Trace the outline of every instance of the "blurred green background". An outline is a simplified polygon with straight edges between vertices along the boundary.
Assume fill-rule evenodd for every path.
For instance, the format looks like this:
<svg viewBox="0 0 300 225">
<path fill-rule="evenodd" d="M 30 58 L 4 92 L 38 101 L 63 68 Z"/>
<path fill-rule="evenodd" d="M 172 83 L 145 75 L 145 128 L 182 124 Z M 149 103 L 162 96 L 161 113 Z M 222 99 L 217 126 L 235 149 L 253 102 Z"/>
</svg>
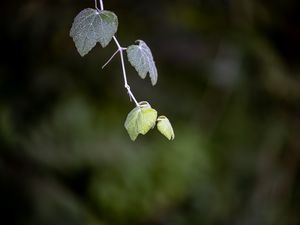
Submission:
<svg viewBox="0 0 300 225">
<path fill-rule="evenodd" d="M 153 88 L 149 80 L 141 80 L 127 62 L 128 78 L 132 89 L 139 101 L 146 100 L 162 114 L 166 114 L 172 122 L 177 137 L 171 143 L 154 130 L 132 142 L 123 126 L 127 113 L 135 106 L 129 100 L 124 88 L 119 58 L 115 58 L 104 70 L 100 68 L 117 48 L 112 42 L 105 50 L 98 45 L 84 58 L 80 57 L 69 34 L 73 19 L 82 9 L 94 6 L 94 1 L 48 0 L 1 1 L 1 29 L 0 106 L 0 224 L 41 225 L 230 225 L 300 225 L 300 219 L 300 2 L 296 0 L 283 1 L 235 0 L 188 0 L 184 1 L 108 0 L 104 1 L 105 8 L 113 11 L 119 16 L 119 29 L 117 36 L 124 47 L 139 39 L 146 41 L 152 50 L 159 72 L 158 84 Z"/>
</svg>

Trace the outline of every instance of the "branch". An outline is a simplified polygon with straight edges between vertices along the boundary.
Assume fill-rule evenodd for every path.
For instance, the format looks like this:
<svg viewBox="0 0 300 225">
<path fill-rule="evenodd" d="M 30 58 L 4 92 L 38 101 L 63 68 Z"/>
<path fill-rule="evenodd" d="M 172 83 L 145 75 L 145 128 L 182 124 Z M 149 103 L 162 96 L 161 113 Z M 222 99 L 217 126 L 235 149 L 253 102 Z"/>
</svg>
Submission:
<svg viewBox="0 0 300 225">
<path fill-rule="evenodd" d="M 135 97 L 131 91 L 130 87 L 127 81 L 127 77 L 126 72 L 124 58 L 123 51 L 127 49 L 123 47 L 122 47 L 115 36 L 113 36 L 113 39 L 116 44 L 118 48 L 118 49 L 111 57 L 103 66 L 102 69 L 110 62 L 117 53 L 120 53 L 121 62 L 123 75 L 124 81 L 124 86 L 127 90 L 128 94 L 130 98 L 130 100 L 133 100 L 136 105 L 136 106 L 140 106 L 138 102 Z M 104 10 L 103 0 L 99 0 L 100 8 L 101 11 Z M 95 0 L 95 7 L 97 10 L 97 0 Z"/>
<path fill-rule="evenodd" d="M 126 88 L 129 95 L 131 99 L 135 102 L 136 106 L 140 106 L 135 97 L 131 91 L 130 86 L 128 85 L 126 72 L 124 60 L 123 52 L 126 48 L 121 47 L 121 46 L 118 41 L 116 37 L 114 36 L 113 35 L 113 40 L 114 40 L 118 48 L 118 51 L 120 54 L 122 69 L 124 81 L 124 87 Z"/>
</svg>

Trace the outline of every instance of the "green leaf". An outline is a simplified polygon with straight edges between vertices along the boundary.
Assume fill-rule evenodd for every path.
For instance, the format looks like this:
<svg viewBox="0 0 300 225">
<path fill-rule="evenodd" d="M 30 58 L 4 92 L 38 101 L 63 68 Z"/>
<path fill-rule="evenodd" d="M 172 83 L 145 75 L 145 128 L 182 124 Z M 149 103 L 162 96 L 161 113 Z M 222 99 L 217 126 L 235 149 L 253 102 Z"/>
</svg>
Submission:
<svg viewBox="0 0 300 225">
<path fill-rule="evenodd" d="M 80 55 L 83 56 L 87 54 L 96 44 L 99 41 L 102 47 L 106 47 L 109 43 L 116 32 L 118 27 L 118 19 L 116 15 L 112 12 L 103 10 L 102 12 L 92 8 L 88 8 L 81 11 L 75 18 L 70 31 L 70 35 L 73 39 L 75 43 L 77 49 Z"/>
<path fill-rule="evenodd" d="M 157 116 L 157 111 L 151 108 L 150 104 L 147 102 L 141 102 L 140 101 L 139 106 L 136 107 L 129 113 L 127 117 L 124 125 L 130 137 L 133 141 L 137 138 L 139 134 L 145 135 L 148 131 L 154 127 L 156 122 Z"/>
<path fill-rule="evenodd" d="M 148 72 L 153 86 L 157 83 L 157 81 L 158 75 L 156 66 L 150 49 L 146 44 L 145 42 L 141 40 L 137 40 L 138 45 L 132 45 L 127 48 L 127 53 L 128 59 L 131 64 L 136 70 L 141 78 L 144 79 L 146 76 Z"/>
<path fill-rule="evenodd" d="M 147 102 L 141 102 L 140 105 L 141 111 L 138 118 L 137 124 L 139 133 L 144 135 L 151 129 L 155 127 L 157 116 L 157 111 L 151 108 L 150 104 Z"/>
<path fill-rule="evenodd" d="M 157 120 L 158 121 L 157 126 L 158 130 L 167 138 L 170 140 L 174 140 L 175 136 L 172 126 L 170 122 L 167 117 L 163 116 L 159 116 Z"/>
<path fill-rule="evenodd" d="M 139 133 L 138 130 L 137 121 L 139 114 L 140 108 L 138 107 L 136 107 L 128 114 L 124 125 L 132 141 L 133 139 L 133 141 L 138 137 Z"/>
</svg>

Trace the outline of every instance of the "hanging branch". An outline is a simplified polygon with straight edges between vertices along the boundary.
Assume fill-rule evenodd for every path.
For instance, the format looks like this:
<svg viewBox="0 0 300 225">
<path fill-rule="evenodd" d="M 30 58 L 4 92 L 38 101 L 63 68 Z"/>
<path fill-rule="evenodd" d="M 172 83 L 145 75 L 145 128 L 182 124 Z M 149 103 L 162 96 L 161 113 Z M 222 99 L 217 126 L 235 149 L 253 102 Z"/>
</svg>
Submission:
<svg viewBox="0 0 300 225">
<path fill-rule="evenodd" d="M 70 31 L 70 35 L 73 39 L 76 47 L 80 55 L 83 56 L 90 52 L 99 41 L 102 47 L 105 47 L 113 40 L 118 48 L 115 52 L 102 67 L 102 69 L 108 65 L 115 55 L 120 54 L 121 65 L 124 83 L 124 86 L 131 100 L 135 103 L 136 107 L 128 114 L 124 125 L 131 139 L 135 140 L 139 134 L 145 135 L 146 133 L 157 125 L 158 130 L 166 137 L 170 140 L 173 140 L 175 136 L 172 126 L 167 117 L 163 116 L 158 116 L 156 110 L 152 108 L 150 104 L 146 101 L 138 102 L 132 92 L 127 79 L 124 57 L 124 52 L 126 51 L 128 60 L 138 73 L 138 74 L 143 80 L 148 74 L 150 78 L 152 85 L 156 85 L 158 76 L 157 69 L 150 49 L 145 42 L 141 40 L 137 40 L 136 43 L 126 48 L 122 47 L 115 35 L 118 29 L 118 17 L 112 12 L 104 9 L 104 5 L 102 0 L 95 0 L 95 9 L 88 8 L 81 11 L 75 18 L 72 27 Z"/>
</svg>

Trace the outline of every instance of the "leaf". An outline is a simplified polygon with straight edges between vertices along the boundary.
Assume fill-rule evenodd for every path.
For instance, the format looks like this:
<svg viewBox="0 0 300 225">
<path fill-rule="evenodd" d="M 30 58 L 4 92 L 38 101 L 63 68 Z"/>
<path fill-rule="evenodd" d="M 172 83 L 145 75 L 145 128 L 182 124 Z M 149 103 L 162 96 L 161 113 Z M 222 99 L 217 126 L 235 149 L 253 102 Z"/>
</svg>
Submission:
<svg viewBox="0 0 300 225">
<path fill-rule="evenodd" d="M 109 43 L 116 32 L 118 27 L 118 18 L 113 12 L 104 10 L 100 11 L 90 8 L 88 8 L 81 11 L 75 18 L 70 31 L 70 36 L 72 37 L 78 51 L 81 56 L 85 55 L 95 46 L 97 42 L 101 42 L 100 43 L 102 47 L 106 47 Z"/>
<path fill-rule="evenodd" d="M 150 104 L 147 102 L 142 102 L 130 112 L 127 117 L 124 125 L 130 137 L 133 141 L 137 138 L 139 134 L 145 135 L 150 129 L 154 127 L 156 122 L 157 116 L 157 111 L 151 108 Z"/>
<path fill-rule="evenodd" d="M 136 107 L 128 114 L 124 125 L 131 139 L 132 140 L 134 141 L 137 137 L 139 134 L 137 124 L 137 119 L 139 114 L 140 108 L 138 107 Z"/>
<path fill-rule="evenodd" d="M 157 122 L 158 120 L 157 127 L 161 134 L 162 133 L 167 139 L 171 140 L 174 140 L 175 136 L 172 126 L 170 122 L 167 117 L 163 116 L 159 116 L 157 120 Z"/>
<path fill-rule="evenodd" d="M 139 133 L 145 135 L 150 129 L 154 128 L 156 122 L 157 116 L 157 111 L 151 108 L 151 107 L 148 102 L 141 102 L 140 104 L 141 112 L 139 115 L 137 123 Z"/>
<path fill-rule="evenodd" d="M 128 59 L 131 64 L 136 70 L 141 78 L 144 79 L 148 72 L 151 79 L 152 85 L 154 86 L 157 82 L 158 75 L 156 66 L 150 49 L 146 44 L 145 42 L 141 40 L 137 40 L 138 45 L 132 45 L 127 48 L 127 53 Z"/>
</svg>

